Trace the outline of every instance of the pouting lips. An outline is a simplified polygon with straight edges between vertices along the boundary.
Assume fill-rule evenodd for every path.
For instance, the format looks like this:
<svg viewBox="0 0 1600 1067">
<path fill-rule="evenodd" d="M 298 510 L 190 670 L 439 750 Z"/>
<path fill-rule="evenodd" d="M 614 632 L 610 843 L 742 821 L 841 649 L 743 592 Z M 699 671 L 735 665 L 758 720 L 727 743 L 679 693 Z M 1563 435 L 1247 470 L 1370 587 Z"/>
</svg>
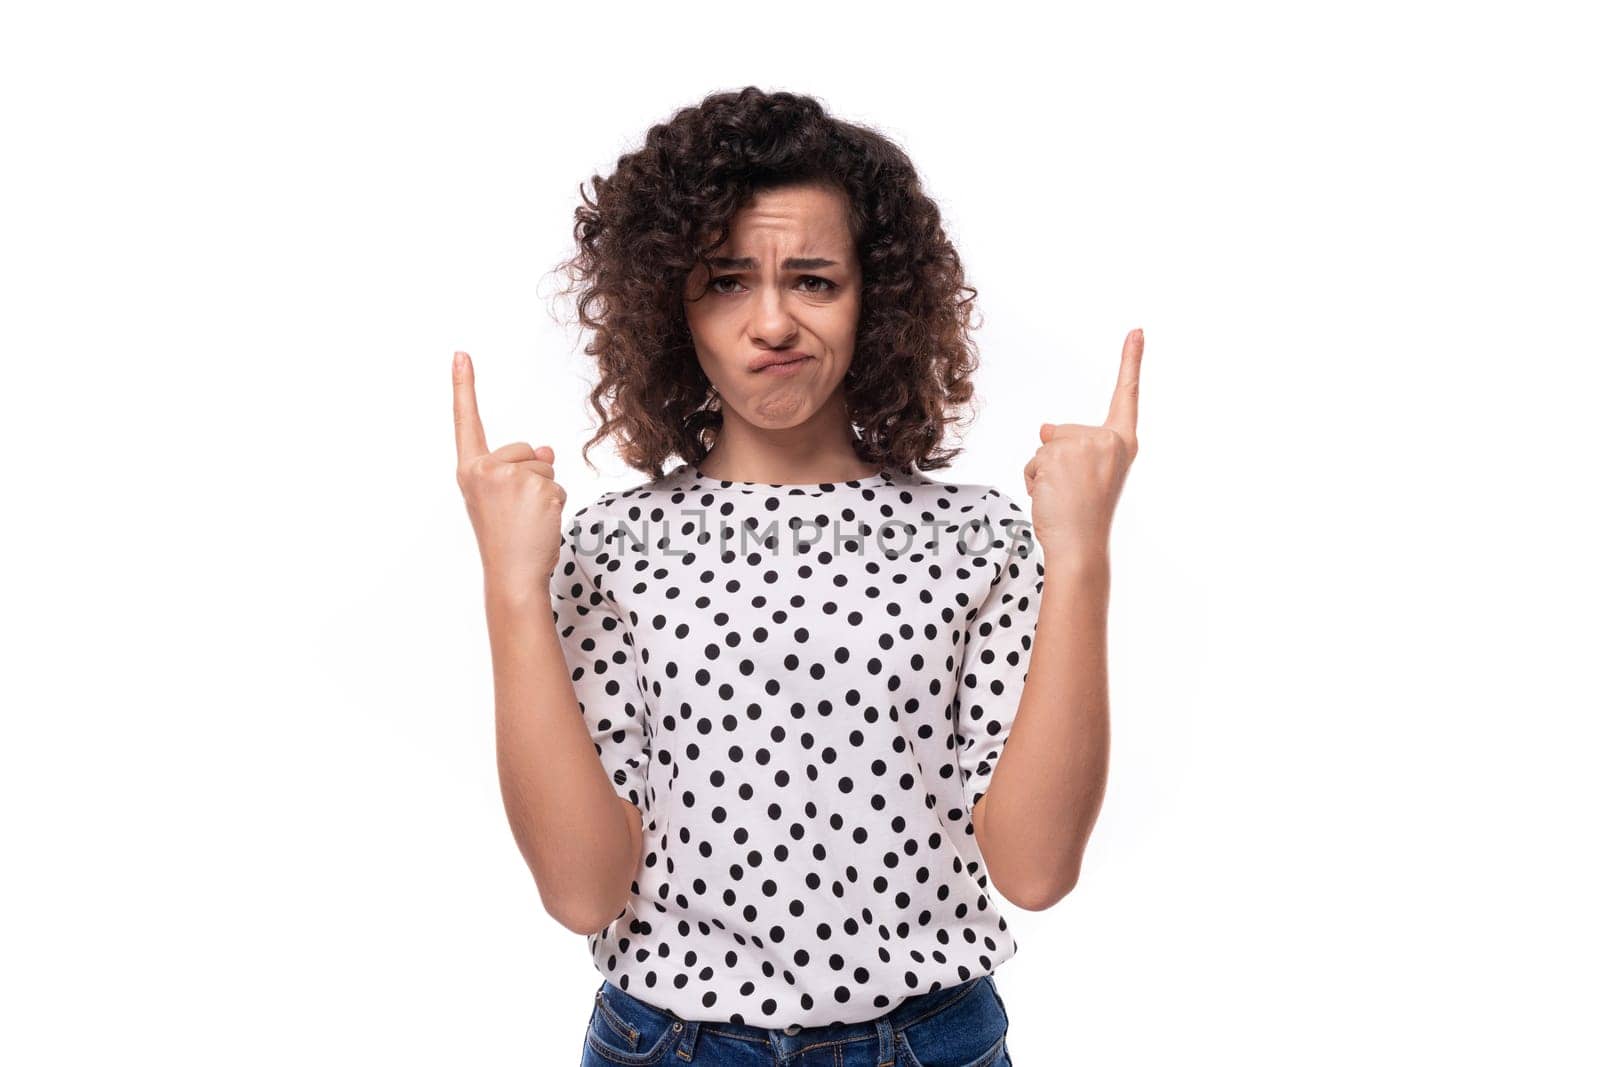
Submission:
<svg viewBox="0 0 1600 1067">
<path fill-rule="evenodd" d="M 770 371 L 777 371 L 781 372 L 810 360 L 811 356 L 803 356 L 793 359 L 770 363 L 757 369 L 754 373 L 762 373 Z"/>
</svg>

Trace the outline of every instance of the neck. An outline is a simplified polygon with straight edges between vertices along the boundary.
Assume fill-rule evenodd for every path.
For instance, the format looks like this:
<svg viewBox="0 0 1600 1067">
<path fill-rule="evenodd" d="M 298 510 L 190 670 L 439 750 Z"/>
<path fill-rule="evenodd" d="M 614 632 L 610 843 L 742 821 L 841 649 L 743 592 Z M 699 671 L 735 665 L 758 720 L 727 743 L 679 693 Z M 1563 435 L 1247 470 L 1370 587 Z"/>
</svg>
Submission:
<svg viewBox="0 0 1600 1067">
<path fill-rule="evenodd" d="M 724 480 L 769 483 L 812 483 L 848 481 L 877 474 L 877 468 L 863 462 L 856 454 L 852 432 L 842 403 L 836 403 L 799 426 L 775 430 L 750 424 L 725 407 L 723 423 L 714 446 L 697 466 L 705 475 Z"/>
</svg>

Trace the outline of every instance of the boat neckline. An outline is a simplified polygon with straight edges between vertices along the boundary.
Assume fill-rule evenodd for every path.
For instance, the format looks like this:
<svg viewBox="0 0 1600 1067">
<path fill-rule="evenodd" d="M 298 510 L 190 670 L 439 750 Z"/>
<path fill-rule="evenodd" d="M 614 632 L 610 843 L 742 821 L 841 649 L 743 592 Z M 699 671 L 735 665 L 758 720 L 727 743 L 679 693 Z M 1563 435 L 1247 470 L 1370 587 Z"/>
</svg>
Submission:
<svg viewBox="0 0 1600 1067">
<path fill-rule="evenodd" d="M 684 463 L 680 469 L 681 473 L 686 474 L 694 481 L 705 485 L 746 490 L 797 491 L 823 492 L 841 489 L 868 488 L 893 484 L 894 472 L 886 468 L 872 474 L 850 479 L 807 483 L 770 483 L 719 478 L 701 470 L 696 464 Z"/>
</svg>

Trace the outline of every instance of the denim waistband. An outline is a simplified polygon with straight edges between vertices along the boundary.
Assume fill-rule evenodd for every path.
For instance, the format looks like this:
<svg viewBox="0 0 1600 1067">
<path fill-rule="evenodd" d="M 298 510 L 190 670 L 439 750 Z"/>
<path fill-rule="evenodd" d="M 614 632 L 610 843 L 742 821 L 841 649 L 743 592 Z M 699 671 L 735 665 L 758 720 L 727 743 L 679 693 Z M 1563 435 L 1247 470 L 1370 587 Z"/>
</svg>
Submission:
<svg viewBox="0 0 1600 1067">
<path fill-rule="evenodd" d="M 673 1030 L 681 1036 L 676 1045 L 680 1059 L 692 1058 L 696 1038 L 701 1034 L 711 1033 L 769 1047 L 781 1063 L 786 1063 L 807 1049 L 826 1044 L 837 1045 L 876 1040 L 879 1048 L 879 1063 L 892 1064 L 894 1060 L 894 1038 L 900 1031 L 933 1015 L 974 992 L 981 983 L 992 982 L 992 975 L 984 974 L 953 986 L 910 997 L 883 1015 L 871 1020 L 812 1027 L 765 1028 L 730 1022 L 690 1020 L 633 996 L 605 979 L 602 991 L 613 997 L 625 997 L 671 1021 Z"/>
</svg>

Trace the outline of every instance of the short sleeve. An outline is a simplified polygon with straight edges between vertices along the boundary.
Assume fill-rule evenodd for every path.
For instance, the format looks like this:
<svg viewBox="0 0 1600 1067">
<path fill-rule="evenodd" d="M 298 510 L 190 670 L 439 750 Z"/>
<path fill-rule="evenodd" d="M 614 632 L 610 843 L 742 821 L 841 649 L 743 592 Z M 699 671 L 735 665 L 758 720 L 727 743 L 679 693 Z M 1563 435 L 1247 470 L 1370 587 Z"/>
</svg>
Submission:
<svg viewBox="0 0 1600 1067">
<path fill-rule="evenodd" d="M 549 590 L 553 616 L 581 713 L 597 752 L 617 794 L 643 810 L 650 750 L 646 728 L 645 701 L 638 677 L 631 633 L 614 601 L 599 589 L 588 570 L 606 532 L 600 520 L 582 521 L 587 509 L 579 512 L 563 531 L 557 564 L 551 576 Z"/>
<path fill-rule="evenodd" d="M 1017 711 L 1030 661 L 1044 581 L 1043 555 L 1026 516 L 1014 502 L 996 490 L 1000 503 L 990 509 L 988 530 L 993 531 L 992 550 L 996 559 L 996 574 L 986 596 L 968 625 L 957 692 L 956 725 L 958 764 L 969 814 L 984 792 L 1008 737 Z"/>
</svg>

